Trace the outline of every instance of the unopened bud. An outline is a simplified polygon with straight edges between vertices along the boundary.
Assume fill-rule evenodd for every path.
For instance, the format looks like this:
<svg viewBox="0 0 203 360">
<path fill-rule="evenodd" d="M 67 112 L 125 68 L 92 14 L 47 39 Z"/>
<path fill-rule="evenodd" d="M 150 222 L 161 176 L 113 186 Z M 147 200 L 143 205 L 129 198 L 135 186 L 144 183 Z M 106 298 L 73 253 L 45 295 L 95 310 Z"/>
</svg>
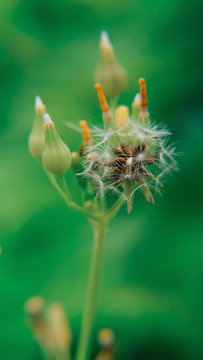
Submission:
<svg viewBox="0 0 203 360">
<path fill-rule="evenodd" d="M 45 142 L 44 149 L 42 155 L 42 160 L 44 168 L 49 171 L 56 175 L 63 175 L 67 171 L 71 164 L 71 154 L 69 149 L 67 145 L 63 142 L 58 134 L 54 124 L 49 115 L 45 112 L 44 116 Z"/>
<path fill-rule="evenodd" d="M 122 67 L 117 61 L 115 57 L 113 47 L 110 42 L 109 37 L 106 31 L 102 31 L 100 44 L 101 58 L 100 63 L 96 71 L 95 76 L 95 80 L 101 84 L 103 88 L 105 93 L 110 97 L 117 97 L 121 92 L 125 90 L 127 83 L 127 78 L 126 73 Z"/>
<path fill-rule="evenodd" d="M 109 52 L 113 57 L 114 55 L 113 48 L 109 38 L 109 36 L 107 32 L 108 31 L 103 30 L 101 33 L 100 40 L 100 50 L 101 50 L 103 54 L 107 54 Z"/>
<path fill-rule="evenodd" d="M 38 342 L 42 348 L 46 346 L 47 340 L 47 326 L 44 317 L 43 313 L 44 311 L 44 300 L 40 297 L 36 296 L 28 299 L 25 304 L 24 308 L 30 327 L 32 331 L 33 335 Z"/>
<path fill-rule="evenodd" d="M 29 146 L 29 150 L 33 157 L 37 158 L 37 159 L 41 160 L 42 151 L 43 151 L 45 140 L 44 130 L 43 123 L 43 116 L 45 112 L 45 107 L 41 100 L 39 96 L 36 96 L 35 101 L 35 110 L 36 114 L 33 126 L 31 133 L 29 137 L 28 146 Z"/>
<path fill-rule="evenodd" d="M 111 329 L 107 328 L 104 328 L 100 330 L 98 334 L 98 341 L 100 344 L 102 348 L 108 348 L 113 346 L 115 342 L 115 337 L 114 333 Z"/>
<path fill-rule="evenodd" d="M 117 128 L 119 128 L 125 124 L 127 123 L 129 116 L 129 110 L 127 106 L 124 106 L 123 105 L 119 106 L 115 111 L 115 115 L 116 123 Z"/>
<path fill-rule="evenodd" d="M 34 316 L 42 314 L 44 306 L 44 302 L 43 298 L 42 298 L 38 296 L 34 296 L 34 297 L 29 298 L 26 302 L 24 306 L 24 309 L 27 315 L 32 316 Z"/>
<path fill-rule="evenodd" d="M 49 307 L 47 311 L 47 319 L 50 335 L 51 340 L 52 338 L 52 347 L 59 352 L 60 352 L 65 355 L 67 355 L 66 357 L 67 359 L 70 352 L 70 347 L 72 340 L 72 334 L 70 326 L 65 313 L 64 309 L 60 303 L 52 303 Z"/>
<path fill-rule="evenodd" d="M 76 173 L 80 171 L 81 169 L 81 160 L 80 156 L 78 152 L 73 152 L 71 155 L 71 167 L 73 168 L 73 172 Z"/>
<path fill-rule="evenodd" d="M 35 99 L 35 108 L 36 114 L 41 114 L 43 115 L 46 110 L 45 106 L 42 101 L 40 97 L 38 96 L 36 96 Z"/>
</svg>

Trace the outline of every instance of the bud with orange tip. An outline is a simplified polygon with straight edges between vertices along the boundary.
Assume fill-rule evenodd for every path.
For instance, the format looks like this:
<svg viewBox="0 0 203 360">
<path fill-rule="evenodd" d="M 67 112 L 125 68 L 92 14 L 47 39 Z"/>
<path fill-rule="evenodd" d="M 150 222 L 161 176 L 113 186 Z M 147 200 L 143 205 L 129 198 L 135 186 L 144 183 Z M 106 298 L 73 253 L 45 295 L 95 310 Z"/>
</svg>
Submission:
<svg viewBox="0 0 203 360">
<path fill-rule="evenodd" d="M 100 107 L 102 111 L 102 115 L 104 123 L 104 125 L 109 126 L 112 120 L 112 115 L 108 104 L 102 88 L 101 84 L 97 83 L 96 85 L 95 83 L 95 88 L 97 91 Z"/>
<path fill-rule="evenodd" d="M 141 78 L 139 79 L 140 91 L 141 100 L 140 105 L 140 112 L 139 117 L 144 119 L 148 119 L 149 118 L 148 107 L 148 101 L 146 87 L 145 79 L 143 78 Z"/>
<path fill-rule="evenodd" d="M 96 85 L 95 83 L 95 89 L 96 89 L 98 93 L 98 97 L 100 105 L 102 112 L 108 112 L 109 110 L 109 106 L 107 102 L 106 98 L 104 94 L 103 89 L 101 85 L 102 84 L 97 83 Z"/>
<path fill-rule="evenodd" d="M 82 129 L 82 137 L 83 135 L 82 145 L 83 147 L 90 146 L 94 143 L 93 142 L 91 135 L 90 130 L 88 126 L 86 121 L 82 120 L 83 121 L 79 121 L 81 122 L 79 123 Z"/>
<path fill-rule="evenodd" d="M 144 79 L 142 78 L 140 78 L 139 81 L 140 87 L 141 103 L 141 109 L 142 111 L 146 111 L 148 108 L 148 102 L 146 88 L 146 84 Z"/>
<path fill-rule="evenodd" d="M 82 129 L 82 142 L 81 146 L 79 150 L 79 156 L 82 156 L 83 154 L 84 148 L 88 146 L 90 146 L 94 143 L 93 142 L 91 135 L 90 130 L 88 126 L 86 121 L 82 120 L 79 124 Z"/>
</svg>

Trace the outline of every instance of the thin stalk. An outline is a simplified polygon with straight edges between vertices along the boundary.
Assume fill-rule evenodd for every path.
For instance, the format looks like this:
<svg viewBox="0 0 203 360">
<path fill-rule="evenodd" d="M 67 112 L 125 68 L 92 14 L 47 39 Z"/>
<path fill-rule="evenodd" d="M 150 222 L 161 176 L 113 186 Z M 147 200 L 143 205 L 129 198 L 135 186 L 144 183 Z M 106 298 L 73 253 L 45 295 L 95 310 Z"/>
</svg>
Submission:
<svg viewBox="0 0 203 360">
<path fill-rule="evenodd" d="M 60 185 L 57 181 L 55 176 L 52 174 L 48 172 L 47 171 L 47 175 L 52 184 L 56 189 L 59 193 L 64 199 L 68 206 L 74 209 L 80 213 L 81 214 L 87 216 L 87 218 L 89 218 L 95 220 L 97 219 L 97 217 L 91 214 L 78 205 L 72 200 L 71 195 L 69 191 L 66 183 L 64 177 L 59 177 L 62 187 Z"/>
<path fill-rule="evenodd" d="M 101 274 L 102 265 L 103 251 L 106 232 L 107 223 L 101 220 L 98 222 L 93 222 L 92 225 L 94 232 L 94 242 L 91 263 L 89 274 L 88 284 L 87 289 L 86 300 L 83 315 L 81 327 L 81 331 L 78 350 L 76 360 L 87 360 L 89 351 L 90 340 L 95 312 L 96 303 L 100 280 Z"/>
<path fill-rule="evenodd" d="M 116 96 L 110 99 L 110 107 L 114 118 L 116 108 L 118 103 L 118 100 L 119 96 Z"/>
<path fill-rule="evenodd" d="M 112 208 L 109 208 L 105 215 L 105 218 L 109 221 L 115 216 L 120 209 L 123 204 L 125 201 L 125 200 L 124 196 L 122 196 L 114 203 L 115 204 L 110 207 Z"/>
</svg>

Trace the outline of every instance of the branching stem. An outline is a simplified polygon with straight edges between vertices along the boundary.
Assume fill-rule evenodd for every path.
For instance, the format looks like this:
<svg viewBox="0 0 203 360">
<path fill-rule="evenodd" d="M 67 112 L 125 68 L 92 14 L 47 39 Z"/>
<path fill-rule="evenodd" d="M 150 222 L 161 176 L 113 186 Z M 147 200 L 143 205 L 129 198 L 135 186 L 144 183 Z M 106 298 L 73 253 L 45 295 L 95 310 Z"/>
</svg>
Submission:
<svg viewBox="0 0 203 360">
<path fill-rule="evenodd" d="M 60 185 L 56 178 L 52 173 L 47 172 L 47 175 L 52 184 L 56 189 L 58 192 L 64 199 L 68 206 L 74 209 L 81 214 L 86 216 L 86 217 L 90 219 L 95 220 L 97 219 L 97 217 L 87 211 L 73 201 L 70 193 L 66 184 L 64 176 L 63 177 L 59 177 Z"/>
<path fill-rule="evenodd" d="M 92 330 L 95 312 L 97 297 L 101 275 L 102 265 L 103 251 L 107 227 L 109 220 L 116 215 L 124 201 L 124 197 L 120 197 L 116 202 L 109 210 L 105 210 L 102 203 L 102 211 L 97 212 L 94 214 L 78 205 L 73 201 L 65 180 L 64 176 L 58 177 L 57 178 L 52 174 L 48 172 L 47 174 L 51 182 L 66 202 L 68 206 L 73 208 L 88 218 L 94 233 L 94 240 L 91 263 L 90 268 L 88 281 L 87 292 L 81 327 L 81 332 L 76 360 L 87 360 L 89 354 Z"/>
</svg>

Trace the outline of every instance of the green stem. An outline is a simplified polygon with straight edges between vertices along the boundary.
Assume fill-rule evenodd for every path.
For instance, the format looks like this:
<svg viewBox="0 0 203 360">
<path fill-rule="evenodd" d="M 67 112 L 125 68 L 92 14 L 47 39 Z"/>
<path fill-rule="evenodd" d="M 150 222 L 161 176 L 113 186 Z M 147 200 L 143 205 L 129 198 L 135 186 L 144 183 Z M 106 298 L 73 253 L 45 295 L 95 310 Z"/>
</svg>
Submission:
<svg viewBox="0 0 203 360">
<path fill-rule="evenodd" d="M 92 256 L 88 282 L 86 300 L 83 315 L 81 327 L 81 331 L 79 343 L 78 352 L 75 360 L 86 360 L 88 355 L 89 350 L 90 340 L 93 323 L 95 311 L 97 297 L 100 279 L 102 266 L 102 261 L 104 244 L 106 232 L 107 225 L 106 221 L 100 221 L 92 223 L 92 225 L 94 232 L 94 243 Z"/>
<path fill-rule="evenodd" d="M 105 218 L 108 220 L 106 221 L 110 221 L 117 213 L 118 212 L 125 201 L 125 199 L 122 195 L 114 204 L 115 205 L 112 205 L 110 209 L 108 209 L 107 213 L 106 211 Z"/>
<path fill-rule="evenodd" d="M 55 176 L 52 174 L 48 172 L 47 171 L 47 175 L 52 184 L 56 189 L 59 193 L 64 199 L 68 206 L 74 209 L 83 215 L 84 215 L 88 218 L 95 220 L 97 219 L 97 217 L 91 214 L 78 205 L 72 200 L 71 195 L 69 191 L 64 177 L 59 177 L 60 182 L 62 186 L 61 188 L 60 184 L 57 181 Z"/>
<path fill-rule="evenodd" d="M 115 113 L 115 109 L 116 109 L 118 102 L 119 96 L 116 96 L 110 99 L 110 107 L 114 118 Z"/>
</svg>

